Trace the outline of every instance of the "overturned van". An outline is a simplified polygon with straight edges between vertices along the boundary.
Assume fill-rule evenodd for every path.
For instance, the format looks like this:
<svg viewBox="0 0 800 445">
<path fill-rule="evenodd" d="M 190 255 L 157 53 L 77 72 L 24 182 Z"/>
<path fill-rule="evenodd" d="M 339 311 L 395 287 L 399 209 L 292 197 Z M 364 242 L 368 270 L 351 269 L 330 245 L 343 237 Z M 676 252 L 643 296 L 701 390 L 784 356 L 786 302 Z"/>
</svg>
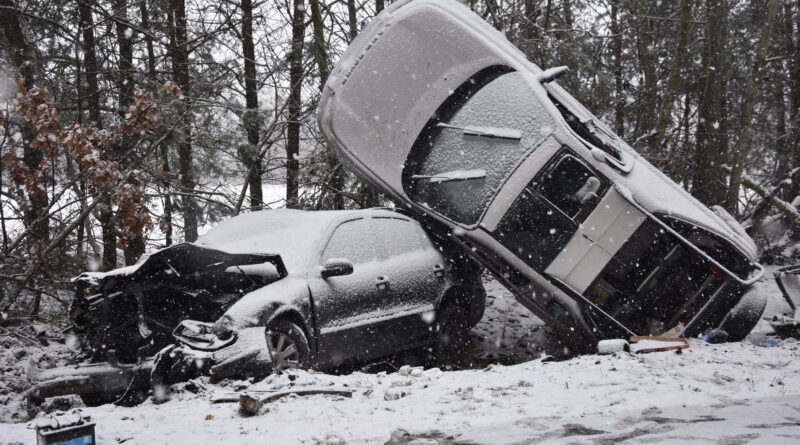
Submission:
<svg viewBox="0 0 800 445">
<path fill-rule="evenodd" d="M 318 115 L 320 127 L 341 157 L 358 175 L 414 212 L 433 231 L 452 239 L 510 289 L 520 302 L 559 331 L 577 349 L 590 349 L 600 338 L 671 333 L 691 337 L 716 328 L 732 340 L 743 339 L 762 314 L 765 297 L 746 292 L 763 274 L 753 242 L 730 215 L 720 208 L 708 209 L 651 165 L 553 80 L 567 68 L 541 70 L 482 19 L 454 0 L 399 0 L 382 12 L 352 43 L 326 83 Z"/>
</svg>

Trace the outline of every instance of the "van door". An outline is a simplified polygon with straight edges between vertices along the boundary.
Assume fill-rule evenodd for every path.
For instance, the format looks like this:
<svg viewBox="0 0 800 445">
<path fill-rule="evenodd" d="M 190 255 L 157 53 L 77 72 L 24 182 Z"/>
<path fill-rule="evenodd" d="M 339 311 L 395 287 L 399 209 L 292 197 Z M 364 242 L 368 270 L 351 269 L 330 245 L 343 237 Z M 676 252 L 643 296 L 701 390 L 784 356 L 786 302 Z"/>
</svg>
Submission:
<svg viewBox="0 0 800 445">
<path fill-rule="evenodd" d="M 615 191 L 608 180 L 569 150 L 564 149 L 559 151 L 517 198 L 498 224 L 495 235 L 501 243 L 514 252 L 532 268 L 556 278 L 582 294 L 613 256 L 622 244 L 644 219 L 644 215 L 634 208 Z"/>
</svg>

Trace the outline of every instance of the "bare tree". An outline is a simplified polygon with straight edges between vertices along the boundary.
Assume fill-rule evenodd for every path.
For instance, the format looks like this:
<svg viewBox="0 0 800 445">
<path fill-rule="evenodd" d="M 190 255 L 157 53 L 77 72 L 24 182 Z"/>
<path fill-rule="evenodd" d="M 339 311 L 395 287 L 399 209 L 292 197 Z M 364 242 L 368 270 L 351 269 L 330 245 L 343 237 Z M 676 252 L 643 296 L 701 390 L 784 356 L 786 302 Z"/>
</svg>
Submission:
<svg viewBox="0 0 800 445">
<path fill-rule="evenodd" d="M 727 152 L 723 125 L 723 85 L 727 36 L 727 18 L 729 10 L 728 0 L 706 0 L 706 18 L 705 41 L 702 63 L 700 98 L 696 136 L 697 141 L 694 159 L 694 169 L 691 193 L 706 205 L 721 204 L 725 195 L 725 186 L 722 182 L 718 169 Z"/>
<path fill-rule="evenodd" d="M 305 20 L 304 16 L 305 6 L 304 0 L 294 0 L 294 8 L 292 18 L 292 41 L 291 52 L 289 56 L 290 72 L 290 95 L 288 105 L 287 141 L 286 148 L 287 161 L 286 202 L 287 207 L 292 208 L 298 206 L 299 186 L 299 153 L 302 105 L 303 53 L 305 30 Z"/>
<path fill-rule="evenodd" d="M 750 127 L 752 122 L 755 103 L 762 77 L 762 71 L 767 59 L 767 54 L 778 7 L 778 0 L 769 0 L 767 17 L 762 29 L 751 73 L 746 90 L 738 127 L 739 131 L 738 138 L 733 151 L 734 162 L 730 176 L 730 181 L 725 202 L 726 209 L 733 214 L 737 211 L 744 164 L 749 148 L 751 137 Z"/>
<path fill-rule="evenodd" d="M 194 242 L 198 237 L 198 211 L 194 195 L 196 184 L 194 173 L 192 153 L 192 140 L 191 113 L 185 109 L 182 112 L 183 123 L 178 134 L 178 146 L 180 179 L 182 191 L 181 202 L 184 227 L 184 237 L 187 242 Z M 170 50 L 172 58 L 172 64 L 173 78 L 183 95 L 186 108 L 191 108 L 191 87 L 189 73 L 189 50 L 187 40 L 186 13 L 184 0 L 172 0 L 169 10 L 170 40 Z"/>
</svg>

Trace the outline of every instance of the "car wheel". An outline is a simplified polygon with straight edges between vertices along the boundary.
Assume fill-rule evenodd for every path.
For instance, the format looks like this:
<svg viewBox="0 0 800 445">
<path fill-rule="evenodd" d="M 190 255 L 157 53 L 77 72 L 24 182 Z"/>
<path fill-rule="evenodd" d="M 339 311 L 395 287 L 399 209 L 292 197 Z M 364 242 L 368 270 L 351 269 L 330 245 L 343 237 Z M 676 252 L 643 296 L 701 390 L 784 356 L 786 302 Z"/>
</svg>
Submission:
<svg viewBox="0 0 800 445">
<path fill-rule="evenodd" d="M 763 314 L 766 304 L 766 298 L 761 292 L 750 292 L 744 296 L 734 308 L 729 312 L 721 323 L 718 329 L 726 333 L 727 337 L 724 341 L 733 342 L 738 342 L 744 340 L 749 334 L 758 322 Z"/>
<path fill-rule="evenodd" d="M 266 332 L 268 352 L 272 361 L 272 366 L 273 372 L 279 373 L 286 369 L 304 369 L 309 366 L 310 358 L 310 350 L 308 341 L 304 332 L 298 325 L 287 320 L 277 320 L 268 327 Z"/>
<path fill-rule="evenodd" d="M 464 360 L 468 352 L 469 346 L 469 331 L 471 327 L 467 308 L 463 308 L 457 301 L 451 300 L 443 305 L 438 311 L 434 328 L 435 334 L 434 345 L 433 350 L 435 359 L 440 366 L 448 367 L 452 367 Z"/>
</svg>

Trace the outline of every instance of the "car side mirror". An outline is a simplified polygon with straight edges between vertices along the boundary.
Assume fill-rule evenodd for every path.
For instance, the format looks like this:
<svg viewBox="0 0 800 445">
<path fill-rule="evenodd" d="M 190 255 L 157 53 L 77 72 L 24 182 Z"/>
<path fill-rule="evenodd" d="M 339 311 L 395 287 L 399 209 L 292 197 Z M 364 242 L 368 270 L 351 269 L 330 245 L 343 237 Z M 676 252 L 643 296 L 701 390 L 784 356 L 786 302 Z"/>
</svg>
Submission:
<svg viewBox="0 0 800 445">
<path fill-rule="evenodd" d="M 346 259 L 338 258 L 333 258 L 326 260 L 321 270 L 321 275 L 324 280 L 330 277 L 340 276 L 352 274 L 354 269 L 352 262 Z"/>
</svg>

